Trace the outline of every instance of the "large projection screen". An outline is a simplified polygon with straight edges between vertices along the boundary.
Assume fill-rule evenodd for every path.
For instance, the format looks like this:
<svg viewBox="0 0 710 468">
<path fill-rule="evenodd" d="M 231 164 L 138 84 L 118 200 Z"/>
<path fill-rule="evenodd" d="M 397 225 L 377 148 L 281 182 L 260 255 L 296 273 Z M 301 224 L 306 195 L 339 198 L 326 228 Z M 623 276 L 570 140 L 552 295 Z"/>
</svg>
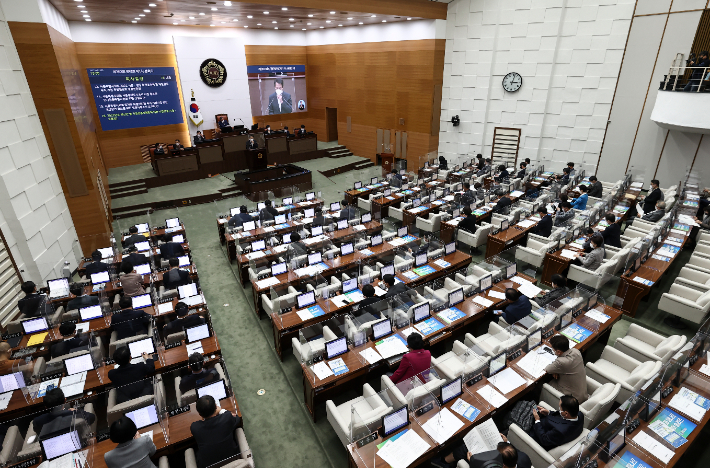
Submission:
<svg viewBox="0 0 710 468">
<path fill-rule="evenodd" d="M 250 97 L 253 116 L 284 114 L 307 111 L 306 82 L 305 65 L 254 65 L 247 68 Z"/>
</svg>

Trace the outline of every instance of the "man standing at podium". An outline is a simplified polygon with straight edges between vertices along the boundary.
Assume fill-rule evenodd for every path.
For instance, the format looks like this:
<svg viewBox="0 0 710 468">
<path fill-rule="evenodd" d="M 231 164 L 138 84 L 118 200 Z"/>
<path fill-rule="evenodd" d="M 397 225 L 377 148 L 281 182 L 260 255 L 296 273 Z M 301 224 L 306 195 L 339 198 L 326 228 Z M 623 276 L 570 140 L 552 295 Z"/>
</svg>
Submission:
<svg viewBox="0 0 710 468">
<path fill-rule="evenodd" d="M 307 133 L 305 127 L 305 125 L 301 125 L 301 127 L 300 129 L 296 131 L 296 135 L 301 136 L 305 136 Z"/>
<path fill-rule="evenodd" d="M 292 113 L 292 100 L 291 95 L 283 90 L 283 78 L 276 78 L 274 81 L 275 92 L 270 95 L 268 106 L 269 115 L 277 114 Z"/>
<path fill-rule="evenodd" d="M 249 135 L 249 139 L 246 144 L 246 149 L 249 150 L 258 149 L 258 144 L 255 140 L 253 135 Z"/>
</svg>

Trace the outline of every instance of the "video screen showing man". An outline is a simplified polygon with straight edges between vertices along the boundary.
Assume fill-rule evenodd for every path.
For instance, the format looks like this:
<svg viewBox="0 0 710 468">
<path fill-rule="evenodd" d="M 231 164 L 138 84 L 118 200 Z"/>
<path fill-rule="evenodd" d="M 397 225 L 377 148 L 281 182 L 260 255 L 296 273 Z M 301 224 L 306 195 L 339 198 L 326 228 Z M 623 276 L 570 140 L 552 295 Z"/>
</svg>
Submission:
<svg viewBox="0 0 710 468">
<path fill-rule="evenodd" d="M 306 65 L 248 65 L 247 74 L 252 115 L 255 116 L 288 114 L 308 111 L 306 79 Z M 265 134 L 274 133 L 267 128 Z"/>
<path fill-rule="evenodd" d="M 278 114 L 293 113 L 293 107 L 292 100 L 290 94 L 284 91 L 284 83 L 282 78 L 276 78 L 274 81 L 274 92 L 269 97 L 268 115 Z"/>
</svg>

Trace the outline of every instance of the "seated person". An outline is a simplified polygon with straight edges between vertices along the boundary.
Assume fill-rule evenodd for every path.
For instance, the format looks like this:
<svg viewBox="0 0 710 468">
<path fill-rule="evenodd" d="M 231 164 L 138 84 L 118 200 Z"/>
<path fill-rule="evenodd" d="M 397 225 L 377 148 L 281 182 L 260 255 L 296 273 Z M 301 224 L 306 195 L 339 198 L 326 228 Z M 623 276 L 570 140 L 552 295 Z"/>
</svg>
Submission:
<svg viewBox="0 0 710 468">
<path fill-rule="evenodd" d="M 520 165 L 520 171 L 516 174 L 516 178 L 521 179 L 525 177 L 526 171 L 527 163 L 523 162 L 521 162 Z"/>
<path fill-rule="evenodd" d="M 403 183 L 403 179 L 396 169 L 393 168 L 391 172 L 391 176 L 389 180 L 390 185 L 393 187 L 398 188 L 402 187 Z"/>
<path fill-rule="evenodd" d="M 578 187 L 581 194 L 578 198 L 574 199 L 571 204 L 573 209 L 582 210 L 586 210 L 587 203 L 588 199 L 587 191 L 588 191 L 587 187 L 583 185 Z"/>
<path fill-rule="evenodd" d="M 102 255 L 99 250 L 95 250 L 91 255 L 93 262 L 86 265 L 85 268 L 85 277 L 90 278 L 92 274 L 93 274 L 105 271 L 109 271 L 109 265 L 102 262 Z"/>
<path fill-rule="evenodd" d="M 134 266 L 129 261 L 124 261 L 121 265 L 121 271 L 123 274 L 120 278 L 120 280 L 124 295 L 131 297 L 143 294 L 145 294 L 145 290 L 143 287 L 143 275 L 137 273 Z"/>
<path fill-rule="evenodd" d="M 270 126 L 271 125 L 266 125 L 264 132 L 266 134 L 270 134 L 274 133 Z"/>
<path fill-rule="evenodd" d="M 40 317 L 42 309 L 42 304 L 46 302 L 46 295 L 38 294 L 35 283 L 31 281 L 27 281 L 22 284 L 21 289 L 25 293 L 25 297 L 19 300 L 17 306 L 24 318 Z"/>
<path fill-rule="evenodd" d="M 159 247 L 161 259 L 167 260 L 174 257 L 178 257 L 184 255 L 185 251 L 181 243 L 176 242 L 172 242 L 173 234 L 165 234 L 162 239 L 163 243 Z"/>
<path fill-rule="evenodd" d="M 157 143 L 153 153 L 156 155 L 164 155 L 165 153 L 165 148 L 163 144 L 161 143 Z"/>
<path fill-rule="evenodd" d="M 560 274 L 554 274 L 551 278 L 552 289 L 540 293 L 540 298 L 535 301 L 542 305 L 546 304 L 556 300 L 564 296 L 569 293 L 570 289 L 566 286 L 567 282 L 566 278 Z"/>
<path fill-rule="evenodd" d="M 605 253 L 603 241 L 603 237 L 599 233 L 595 233 L 589 240 L 590 246 L 592 250 L 588 253 L 583 253 L 573 260 L 573 264 L 581 266 L 590 271 L 595 271 L 602 263 L 605 257 Z"/>
<path fill-rule="evenodd" d="M 148 326 L 152 320 L 152 316 L 141 310 L 136 310 L 132 308 L 132 298 L 124 294 L 119 301 L 120 312 L 114 313 L 111 317 L 111 329 L 117 332 L 117 339 L 120 340 L 138 335 L 147 334 L 148 330 Z"/>
<path fill-rule="evenodd" d="M 597 198 L 601 198 L 603 195 L 603 186 L 601 182 L 599 182 L 596 176 L 592 176 L 588 178 L 590 182 L 588 189 L 588 196 Z"/>
<path fill-rule="evenodd" d="M 309 250 L 307 246 L 301 241 L 301 235 L 297 232 L 293 232 L 291 235 L 291 243 L 287 245 L 291 258 L 299 256 L 302 256 L 307 254 Z"/>
<path fill-rule="evenodd" d="M 0 343 L 0 363 L 5 362 L 11 359 L 12 349 L 11 345 L 5 341 L 1 342 Z M 2 440 L 2 437 L 0 437 L 0 440 Z"/>
<path fill-rule="evenodd" d="M 569 201 L 568 196 L 567 194 L 561 194 L 558 196 L 559 200 L 559 201 L 556 206 L 556 213 L 562 212 L 563 211 L 561 205 L 562 201 L 563 202 Z"/>
<path fill-rule="evenodd" d="M 376 296 L 374 287 L 370 284 L 367 284 L 361 287 L 362 294 L 366 298 L 357 303 L 358 310 L 352 312 L 352 315 L 357 318 L 361 317 L 366 314 L 370 314 L 376 319 L 381 318 L 381 314 L 373 308 L 368 306 L 381 301 L 381 298 Z"/>
<path fill-rule="evenodd" d="M 616 217 L 613 212 L 610 212 L 605 215 L 605 219 L 609 225 L 601 232 L 604 241 L 604 245 L 621 248 L 621 242 L 620 238 L 621 232 L 621 227 L 620 222 L 616 222 Z"/>
<path fill-rule="evenodd" d="M 308 133 L 307 132 L 305 128 L 305 125 L 301 125 L 300 129 L 296 131 L 296 134 L 300 136 L 304 136 Z"/>
<path fill-rule="evenodd" d="M 189 271 L 181 270 L 179 267 L 179 259 L 174 257 L 169 260 L 169 270 L 163 274 L 163 285 L 166 290 L 172 290 L 176 289 L 180 286 L 183 286 L 191 282 Z"/>
<path fill-rule="evenodd" d="M 569 183 L 570 175 L 570 169 L 568 168 L 564 168 L 563 170 L 563 174 L 560 176 L 556 176 L 557 180 L 561 183 L 563 184 L 567 184 Z"/>
<path fill-rule="evenodd" d="M 240 453 L 240 448 L 234 437 L 235 430 L 241 425 L 241 418 L 218 406 L 211 395 L 205 395 L 197 400 L 195 407 L 202 420 L 191 423 L 190 430 L 197 445 L 197 451 L 196 455 L 198 468 L 206 468 Z"/>
<path fill-rule="evenodd" d="M 644 221 L 655 222 L 659 221 L 664 217 L 665 213 L 665 209 L 666 205 L 664 201 L 659 200 L 655 206 L 655 210 L 645 214 L 644 214 L 642 218 L 639 212 L 636 217 L 640 217 Z"/>
<path fill-rule="evenodd" d="M 152 395 L 154 391 L 153 384 L 153 379 L 149 378 L 155 371 L 154 360 L 148 354 L 143 353 L 143 361 L 135 364 L 131 364 L 131 355 L 128 346 L 124 345 L 114 352 L 113 358 L 117 366 L 108 372 L 108 376 L 117 392 L 117 405 L 143 396 Z"/>
<path fill-rule="evenodd" d="M 568 162 L 567 165 L 567 167 L 569 170 L 570 177 L 574 177 L 575 175 L 574 163 L 572 162 Z"/>
<path fill-rule="evenodd" d="M 410 350 L 408 353 L 404 354 L 398 368 L 390 378 L 393 383 L 397 384 L 423 372 L 431 367 L 431 355 L 430 351 L 424 349 L 425 344 L 421 334 L 414 332 L 407 337 L 407 346 Z"/>
<path fill-rule="evenodd" d="M 251 215 L 248 214 L 248 208 L 244 205 L 239 207 L 239 212 L 229 219 L 228 226 L 233 228 L 242 226 L 244 222 L 248 222 L 254 220 Z"/>
<path fill-rule="evenodd" d="M 578 349 L 570 347 L 570 343 L 568 338 L 562 335 L 555 335 L 550 338 L 549 342 L 557 358 L 545 368 L 546 373 L 552 375 L 554 380 L 548 383 L 555 389 L 564 395 L 571 395 L 579 402 L 585 402 L 588 398 L 587 390 L 586 373 L 584 362 L 581 352 Z"/>
<path fill-rule="evenodd" d="M 272 206 L 271 200 L 264 200 L 265 207 L 260 210 L 260 219 L 265 221 L 274 220 L 275 216 L 279 214 L 277 210 Z"/>
<path fill-rule="evenodd" d="M 390 274 L 386 274 L 382 279 L 387 286 L 387 293 L 381 298 L 383 299 L 399 295 L 407 291 L 409 291 L 409 287 L 403 282 L 395 283 L 395 276 Z"/>
<path fill-rule="evenodd" d="M 497 449 L 501 456 L 504 468 L 532 468 L 532 463 L 528 455 L 516 449 L 503 434 L 500 434 L 504 442 L 498 442 Z M 464 460 L 470 463 L 471 458 L 473 455 L 468 449 L 465 443 L 461 441 L 456 446 L 450 454 L 443 457 L 439 456 L 431 461 L 432 465 L 438 468 L 456 468 L 459 461 Z"/>
<path fill-rule="evenodd" d="M 99 297 L 85 294 L 84 293 L 85 288 L 81 284 L 73 283 L 70 288 L 70 293 L 76 297 L 68 302 L 66 309 L 68 311 L 91 306 L 98 305 L 99 303 Z"/>
<path fill-rule="evenodd" d="M 583 431 L 584 418 L 579 415 L 579 403 L 573 396 L 565 395 L 560 398 L 559 407 L 559 411 L 551 412 L 539 406 L 533 410 L 533 415 L 535 422 L 532 428 L 528 433 L 544 450 L 549 451 L 559 446 L 575 440 Z"/>
<path fill-rule="evenodd" d="M 499 199 L 498 200 L 496 204 L 492 209 L 493 213 L 503 213 L 506 209 L 508 207 L 512 205 L 512 201 L 509 197 L 504 195 Z"/>
<path fill-rule="evenodd" d="M 476 158 L 477 160 L 475 167 L 476 170 L 481 170 L 485 165 L 485 163 L 482 154 L 477 154 Z"/>
<path fill-rule="evenodd" d="M 555 220 L 554 225 L 559 226 L 571 220 L 575 216 L 575 212 L 571 208 L 571 204 L 567 201 L 563 201 L 559 203 L 560 210 L 555 216 Z"/>
<path fill-rule="evenodd" d="M 316 208 L 314 211 L 314 216 L 313 220 L 311 224 L 313 226 L 321 226 L 325 224 L 325 219 L 323 215 L 323 212 L 321 208 Z"/>
<path fill-rule="evenodd" d="M 290 135 L 290 132 L 288 126 L 284 126 L 282 131 L 283 131 L 285 134 Z"/>
<path fill-rule="evenodd" d="M 475 175 L 479 177 L 487 174 L 490 173 L 491 167 L 491 159 L 487 158 L 486 160 L 485 158 L 485 163 L 482 169 L 479 170 Z"/>
<path fill-rule="evenodd" d="M 123 256 L 123 263 L 128 263 L 134 266 L 142 264 L 149 263 L 149 257 L 141 253 L 137 252 L 138 251 L 134 244 L 127 248 L 128 254 Z"/>
<path fill-rule="evenodd" d="M 501 315 L 506 322 L 511 325 L 530 314 L 532 310 L 532 305 L 528 297 L 524 295 L 515 289 L 511 288 L 507 288 L 505 292 L 506 299 L 509 303 L 504 310 L 498 310 L 494 311 L 494 315 Z"/>
<path fill-rule="evenodd" d="M 246 143 L 246 149 L 249 150 L 258 149 L 258 144 L 255 140 L 253 135 L 251 134 L 250 134 Z"/>
<path fill-rule="evenodd" d="M 138 233 L 138 228 L 135 226 L 131 226 L 129 229 L 129 237 L 125 238 L 122 243 L 124 249 L 125 249 L 136 243 L 145 241 L 148 239 L 143 235 Z"/>
<path fill-rule="evenodd" d="M 471 233 L 475 233 L 477 229 L 476 223 L 478 218 L 473 214 L 471 209 L 468 205 L 463 208 L 464 219 L 459 222 L 458 227 L 459 230 L 463 230 Z"/>
<path fill-rule="evenodd" d="M 344 219 L 351 220 L 357 218 L 357 212 L 356 208 L 348 204 L 347 200 L 343 199 L 341 202 L 341 210 L 339 214 L 339 219 Z"/>
<path fill-rule="evenodd" d="M 60 417 L 76 415 L 77 418 L 84 419 L 90 426 L 96 419 L 95 415 L 80 409 L 64 409 L 63 406 L 66 402 L 66 398 L 61 388 L 54 388 L 47 391 L 43 399 L 43 404 L 46 409 L 51 410 L 47 413 L 41 414 L 33 419 L 32 423 L 35 433 L 39 436 L 42 430 L 43 426 L 48 424 Z"/>
<path fill-rule="evenodd" d="M 229 124 L 228 120 L 223 116 L 219 118 L 219 127 L 221 131 L 227 132 L 231 132 L 232 128 Z"/>
<path fill-rule="evenodd" d="M 497 177 L 495 177 L 495 180 L 500 183 L 507 182 L 509 179 L 509 174 L 505 165 L 499 165 L 498 167 L 499 173 Z"/>
<path fill-rule="evenodd" d="M 156 448 L 151 437 L 143 437 L 138 433 L 136 425 L 131 419 L 124 415 L 110 425 L 110 438 L 113 443 L 118 444 L 115 448 L 105 453 L 104 458 L 107 468 L 156 468 L 155 464 L 151 461 L 150 457 L 156 454 Z"/>
<path fill-rule="evenodd" d="M 181 377 L 179 388 L 182 393 L 185 393 L 194 389 L 198 386 L 214 381 L 219 380 L 220 376 L 216 369 L 206 369 L 204 366 L 204 358 L 202 354 L 195 352 L 189 356 L 188 365 L 191 370 L 191 374 Z"/>
<path fill-rule="evenodd" d="M 183 144 L 182 146 L 179 139 L 176 139 L 173 145 L 173 148 L 171 148 L 175 151 L 178 151 L 184 149 L 184 148 Z"/>
<path fill-rule="evenodd" d="M 63 339 L 63 340 L 50 346 L 50 354 L 52 359 L 68 354 L 79 348 L 88 350 L 89 340 L 89 334 L 75 335 L 76 328 L 76 324 L 72 322 L 63 322 L 59 327 L 59 331 Z"/>
<path fill-rule="evenodd" d="M 460 197 L 460 203 L 467 206 L 473 203 L 475 203 L 476 199 L 476 195 L 471 189 L 470 183 L 464 181 L 463 186 L 463 191 Z"/>
<path fill-rule="evenodd" d="M 202 132 L 198 130 L 197 133 L 194 138 L 194 144 L 196 145 L 200 143 L 204 143 L 206 140 L 203 135 Z"/>
<path fill-rule="evenodd" d="M 537 224 L 530 232 L 537 235 L 548 238 L 551 234 L 552 229 L 553 225 L 553 221 L 552 217 L 548 212 L 546 206 L 541 206 L 536 210 L 540 215 L 541 219 Z"/>
<path fill-rule="evenodd" d="M 175 307 L 175 311 L 177 315 L 177 318 L 166 325 L 163 330 L 163 336 L 166 337 L 170 335 L 184 331 L 184 329 L 200 325 L 205 323 L 205 319 L 196 313 L 188 315 L 189 313 L 189 306 L 183 302 L 178 302 Z"/>
<path fill-rule="evenodd" d="M 485 194 L 485 189 L 482 183 L 476 182 L 473 187 L 475 193 L 478 200 L 484 200 Z"/>
</svg>

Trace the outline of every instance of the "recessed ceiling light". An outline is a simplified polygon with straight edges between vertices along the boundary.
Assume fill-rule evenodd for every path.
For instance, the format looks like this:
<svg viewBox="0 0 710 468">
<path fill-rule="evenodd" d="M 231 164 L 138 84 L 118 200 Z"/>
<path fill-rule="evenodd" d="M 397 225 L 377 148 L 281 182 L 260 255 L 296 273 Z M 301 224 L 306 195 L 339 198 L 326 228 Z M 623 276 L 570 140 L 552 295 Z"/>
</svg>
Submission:
<svg viewBox="0 0 710 468">
<path fill-rule="evenodd" d="M 259 23 L 258 22 L 257 26 L 261 26 L 263 24 Z"/>
<path fill-rule="evenodd" d="M 179 23 L 178 22 L 174 22 L 173 25 L 179 25 Z"/>
<path fill-rule="evenodd" d="M 142 10 L 146 13 L 150 13 L 150 10 L 146 9 Z"/>
<path fill-rule="evenodd" d="M 278 29 L 278 27 L 274 27 L 274 29 Z"/>
<path fill-rule="evenodd" d="M 233 18 L 233 22 L 238 22 L 239 20 L 235 18 L 234 20 Z"/>
<path fill-rule="evenodd" d="M 326 20 L 326 23 L 331 23 L 331 21 L 330 20 Z"/>
<path fill-rule="evenodd" d="M 145 17 L 145 14 L 139 14 L 139 17 Z"/>
<path fill-rule="evenodd" d="M 83 15 L 84 18 L 90 18 L 90 16 L 88 15 Z"/>
<path fill-rule="evenodd" d="M 407 18 L 408 21 L 413 19 L 410 17 Z"/>
<path fill-rule="evenodd" d="M 153 3 L 150 3 L 149 6 L 152 7 L 156 7 L 157 5 Z"/>
<path fill-rule="evenodd" d="M 276 21 L 272 21 L 272 24 L 276 24 L 278 22 Z"/>
<path fill-rule="evenodd" d="M 183 19 L 179 21 L 184 22 L 187 20 Z"/>
<path fill-rule="evenodd" d="M 286 11 L 289 9 L 286 7 L 282 7 L 281 10 Z"/>
<path fill-rule="evenodd" d="M 386 23 L 388 21 L 386 20 L 382 20 L 383 23 Z"/>
<path fill-rule="evenodd" d="M 232 2 L 230 1 L 224 1 L 224 6 L 232 6 Z"/>
<path fill-rule="evenodd" d="M 291 28 L 295 27 L 293 26 L 295 25 L 290 25 Z"/>
<path fill-rule="evenodd" d="M 349 20 L 350 20 L 354 19 L 351 17 L 346 18 Z"/>
<path fill-rule="evenodd" d="M 136 23 L 138 22 L 134 20 L 132 21 L 130 22 L 132 23 Z"/>
<path fill-rule="evenodd" d="M 85 19 L 85 21 L 90 22 L 91 22 L 91 19 L 87 19 L 89 18 Z"/>
<path fill-rule="evenodd" d="M 295 19 L 293 18 L 289 18 L 289 21 L 295 21 Z"/>
<path fill-rule="evenodd" d="M 216 26 L 214 24 L 210 24 L 211 28 L 212 27 Z"/>
<path fill-rule="evenodd" d="M 331 15 L 337 13 L 335 11 L 331 11 L 330 13 Z"/>
<path fill-rule="evenodd" d="M 222 21 L 221 24 L 225 24 L 227 22 Z"/>
<path fill-rule="evenodd" d="M 195 19 L 195 17 L 194 16 L 190 16 L 189 19 Z"/>
<path fill-rule="evenodd" d="M 88 11 L 86 10 L 82 10 L 81 13 L 88 13 Z"/>
<path fill-rule="evenodd" d="M 307 23 L 307 25 L 312 25 L 312 23 Z"/>
<path fill-rule="evenodd" d="M 360 25 L 365 24 L 363 22 L 359 22 Z"/>
<path fill-rule="evenodd" d="M 78 8 L 85 8 L 85 6 L 83 5 L 77 5 Z"/>
<path fill-rule="evenodd" d="M 246 26 L 245 24 L 244 28 L 248 28 L 247 24 Z"/>
<path fill-rule="evenodd" d="M 268 11 L 264 11 L 263 14 L 267 15 L 270 13 Z"/>
<path fill-rule="evenodd" d="M 250 19 L 254 17 L 252 15 L 248 15 L 247 18 Z"/>
<path fill-rule="evenodd" d="M 342 24 L 338 24 L 339 28 L 340 27 L 344 26 Z"/>
<path fill-rule="evenodd" d="M 133 19 L 137 20 L 140 20 L 142 18 L 137 17 Z"/>
<path fill-rule="evenodd" d="M 319 27 L 322 29 L 325 27 L 321 26 Z"/>
<path fill-rule="evenodd" d="M 375 18 L 377 16 L 375 15 L 371 15 L 372 18 Z"/>
<path fill-rule="evenodd" d="M 301 29 L 304 31 L 306 31 L 306 28 Z"/>
<path fill-rule="evenodd" d="M 217 8 L 216 7 L 212 7 L 211 10 L 212 11 L 217 11 Z"/>
<path fill-rule="evenodd" d="M 199 13 L 199 15 L 206 15 L 204 14 L 206 13 L 203 12 Z"/>
<path fill-rule="evenodd" d="M 309 14 L 308 17 L 313 17 L 314 15 L 313 14 Z"/>
<path fill-rule="evenodd" d="M 78 2 L 82 2 L 84 0 L 74 0 Z"/>
</svg>

